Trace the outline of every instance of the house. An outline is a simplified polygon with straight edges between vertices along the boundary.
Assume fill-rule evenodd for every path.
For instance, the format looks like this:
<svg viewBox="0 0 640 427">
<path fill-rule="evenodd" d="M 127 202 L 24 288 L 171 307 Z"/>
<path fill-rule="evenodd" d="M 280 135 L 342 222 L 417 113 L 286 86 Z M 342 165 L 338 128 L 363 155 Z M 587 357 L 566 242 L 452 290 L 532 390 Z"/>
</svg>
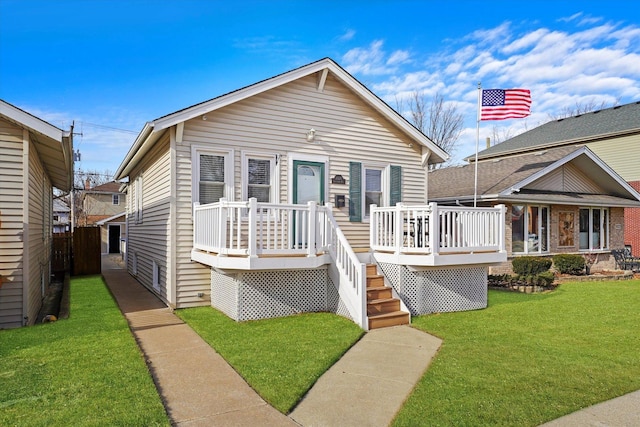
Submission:
<svg viewBox="0 0 640 427">
<path fill-rule="evenodd" d="M 478 153 L 478 160 L 489 160 L 522 153 L 538 151 L 554 147 L 585 145 L 636 190 L 640 192 L 640 149 L 640 101 L 575 116 L 551 121 Z M 640 256 L 640 208 L 625 208 L 625 225 L 624 244 L 632 246 L 634 256 Z M 618 248 L 623 245 L 616 242 Z"/>
<path fill-rule="evenodd" d="M 611 249 L 620 248 L 624 245 L 625 208 L 640 206 L 640 194 L 585 145 L 563 145 L 479 160 L 477 167 L 477 196 L 475 188 L 475 163 L 431 171 L 430 178 L 429 200 L 444 204 L 473 205 L 475 199 L 479 206 L 501 203 L 507 206 L 505 244 L 509 257 L 525 255 L 549 256 L 557 253 L 595 254 L 596 262 L 591 270 L 606 269 L 615 269 L 615 263 L 610 254 Z M 510 272 L 510 264 L 506 263 L 501 266 L 491 268 L 492 273 Z"/>
<path fill-rule="evenodd" d="M 96 225 L 98 221 L 101 221 L 114 216 L 124 214 L 126 203 L 126 194 L 119 190 L 122 185 L 114 181 L 109 182 L 92 187 L 89 178 L 85 183 L 85 188 L 82 194 L 82 211 L 78 223 L 83 226 L 87 226 Z"/>
<path fill-rule="evenodd" d="M 72 130 L 64 131 L 0 99 L 0 316 L 0 328 L 10 328 L 33 324 L 41 306 L 42 298 L 50 280 L 53 224 L 53 187 L 68 193 L 71 189 L 73 176 L 72 151 Z"/>
<path fill-rule="evenodd" d="M 365 329 L 409 322 L 409 314 L 482 308 L 486 306 L 487 265 L 506 260 L 502 239 L 504 208 L 443 208 L 426 202 L 428 165 L 446 160 L 447 154 L 332 60 L 326 58 L 146 123 L 116 172 L 116 180 L 128 179 L 126 260 L 128 271 L 170 306 L 178 308 L 211 304 L 237 321 L 282 316 L 303 312 L 330 311 L 348 317 Z M 484 231 L 480 234 L 469 225 L 473 222 Z"/>
<path fill-rule="evenodd" d="M 71 210 L 69 206 L 66 201 L 62 198 L 55 198 L 53 201 L 53 233 L 62 233 L 70 231 L 71 217 Z"/>
</svg>

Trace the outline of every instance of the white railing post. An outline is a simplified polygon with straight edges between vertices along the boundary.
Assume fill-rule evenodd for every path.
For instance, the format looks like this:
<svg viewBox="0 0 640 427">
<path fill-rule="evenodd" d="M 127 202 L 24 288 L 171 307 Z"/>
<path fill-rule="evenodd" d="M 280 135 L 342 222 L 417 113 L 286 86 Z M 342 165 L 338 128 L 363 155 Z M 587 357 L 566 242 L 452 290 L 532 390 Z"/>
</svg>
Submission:
<svg viewBox="0 0 640 427">
<path fill-rule="evenodd" d="M 316 230 L 318 219 L 317 205 L 315 201 L 310 201 L 307 203 L 308 207 L 308 221 L 307 253 L 307 257 L 316 257 Z"/>
<path fill-rule="evenodd" d="M 394 220 L 394 231 L 393 229 L 394 237 L 394 241 L 395 253 L 398 254 L 400 253 L 403 243 L 403 232 L 404 220 L 403 216 L 402 203 L 398 202 L 395 207 L 395 211 L 393 212 Z"/>
<path fill-rule="evenodd" d="M 223 257 L 228 254 L 227 235 L 227 223 L 228 207 L 226 198 L 220 198 L 219 202 L 220 204 L 220 208 L 218 218 L 218 222 L 216 225 L 218 229 L 218 241 L 214 242 L 214 246 L 220 248 L 220 253 Z"/>
<path fill-rule="evenodd" d="M 431 202 L 433 203 L 429 203 L 430 214 L 429 223 L 429 245 L 431 252 L 434 256 L 439 254 L 440 244 L 440 221 L 437 203 Z"/>
<path fill-rule="evenodd" d="M 370 225 L 369 229 L 370 233 L 370 248 L 378 244 L 377 235 L 379 226 L 380 216 L 379 212 L 376 211 L 377 205 L 374 204 L 370 206 Z"/>
<path fill-rule="evenodd" d="M 257 198 L 249 198 L 248 219 L 248 255 L 251 257 L 257 257 L 257 238 L 258 240 L 257 232 L 258 234 L 257 225 Z"/>
<path fill-rule="evenodd" d="M 498 244 L 500 252 L 506 252 L 506 225 L 505 220 L 506 222 L 506 205 L 500 204 L 494 207 L 498 210 L 498 216 L 497 221 L 499 222 L 497 227 L 498 233 Z"/>
<path fill-rule="evenodd" d="M 193 205 L 193 219 L 192 217 L 193 223 L 193 246 L 196 247 L 198 242 L 198 231 L 199 233 L 198 221 L 196 221 L 197 210 L 196 208 L 200 206 L 200 202 L 195 202 Z"/>
</svg>

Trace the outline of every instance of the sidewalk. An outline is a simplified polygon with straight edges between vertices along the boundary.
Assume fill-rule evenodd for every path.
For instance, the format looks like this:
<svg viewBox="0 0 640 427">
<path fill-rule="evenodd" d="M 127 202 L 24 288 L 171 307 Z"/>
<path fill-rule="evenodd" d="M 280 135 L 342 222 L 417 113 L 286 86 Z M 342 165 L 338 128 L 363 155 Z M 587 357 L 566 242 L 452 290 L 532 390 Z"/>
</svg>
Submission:
<svg viewBox="0 0 640 427">
<path fill-rule="evenodd" d="M 174 426 L 237 426 L 256 425 L 257 419 L 262 426 L 297 426 L 295 422 L 266 403 L 224 360 L 187 325 L 176 316 L 159 300 L 129 275 L 112 255 L 102 258 L 102 273 L 121 310 L 128 321 L 131 329 L 145 357 L 169 417 Z"/>
<path fill-rule="evenodd" d="M 640 390 L 588 407 L 542 425 L 541 427 L 635 427 L 640 426 Z"/>
</svg>

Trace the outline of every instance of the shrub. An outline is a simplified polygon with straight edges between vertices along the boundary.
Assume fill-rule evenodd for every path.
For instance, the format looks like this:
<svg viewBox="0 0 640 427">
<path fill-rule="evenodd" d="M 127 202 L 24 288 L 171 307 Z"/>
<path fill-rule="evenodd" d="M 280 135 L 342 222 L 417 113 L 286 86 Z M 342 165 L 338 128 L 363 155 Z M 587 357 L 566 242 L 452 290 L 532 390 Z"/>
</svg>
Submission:
<svg viewBox="0 0 640 427">
<path fill-rule="evenodd" d="M 541 273 L 549 270 L 552 264 L 551 260 L 547 258 L 530 256 L 524 256 L 512 259 L 512 268 L 515 274 L 520 275 L 528 276 L 529 275 L 537 275 Z"/>
<path fill-rule="evenodd" d="M 555 267 L 560 273 L 565 274 L 578 275 L 583 273 L 585 268 L 585 259 L 581 255 L 573 254 L 560 254 L 553 256 L 553 263 Z"/>
</svg>

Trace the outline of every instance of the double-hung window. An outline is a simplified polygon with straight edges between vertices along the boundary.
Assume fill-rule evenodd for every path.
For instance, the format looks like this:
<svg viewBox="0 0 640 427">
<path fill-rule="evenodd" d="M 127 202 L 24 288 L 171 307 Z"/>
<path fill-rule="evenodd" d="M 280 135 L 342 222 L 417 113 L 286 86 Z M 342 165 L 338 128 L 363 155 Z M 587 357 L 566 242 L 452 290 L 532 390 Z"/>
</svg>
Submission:
<svg viewBox="0 0 640 427">
<path fill-rule="evenodd" d="M 242 194 L 243 200 L 247 200 L 251 198 L 256 198 L 258 203 L 276 203 L 277 176 L 276 167 L 276 157 L 273 155 L 266 155 L 242 152 L 242 178 L 243 182 L 242 189 Z"/>
<path fill-rule="evenodd" d="M 512 253 L 539 253 L 548 252 L 549 232 L 549 208 L 546 206 L 528 205 L 512 205 L 511 210 L 512 240 Z"/>
<path fill-rule="evenodd" d="M 350 162 L 349 175 L 349 213 L 350 221 L 354 222 L 367 221 L 371 214 L 371 206 L 392 206 L 401 201 L 402 188 L 402 170 L 401 166 L 389 165 L 371 165 L 358 162 Z"/>
<path fill-rule="evenodd" d="M 596 250 L 607 249 L 609 246 L 609 212 L 607 208 L 580 208 L 579 213 L 579 250 Z"/>
<path fill-rule="evenodd" d="M 119 205 L 120 203 L 120 199 L 118 194 L 113 194 L 112 197 L 112 204 L 115 205 Z"/>
<path fill-rule="evenodd" d="M 194 151 L 192 156 L 193 184 L 193 203 L 198 202 L 202 204 L 217 203 L 222 197 L 233 201 L 233 156 L 231 150 L 223 151 L 217 151 L 198 148 L 194 146 Z"/>
</svg>

